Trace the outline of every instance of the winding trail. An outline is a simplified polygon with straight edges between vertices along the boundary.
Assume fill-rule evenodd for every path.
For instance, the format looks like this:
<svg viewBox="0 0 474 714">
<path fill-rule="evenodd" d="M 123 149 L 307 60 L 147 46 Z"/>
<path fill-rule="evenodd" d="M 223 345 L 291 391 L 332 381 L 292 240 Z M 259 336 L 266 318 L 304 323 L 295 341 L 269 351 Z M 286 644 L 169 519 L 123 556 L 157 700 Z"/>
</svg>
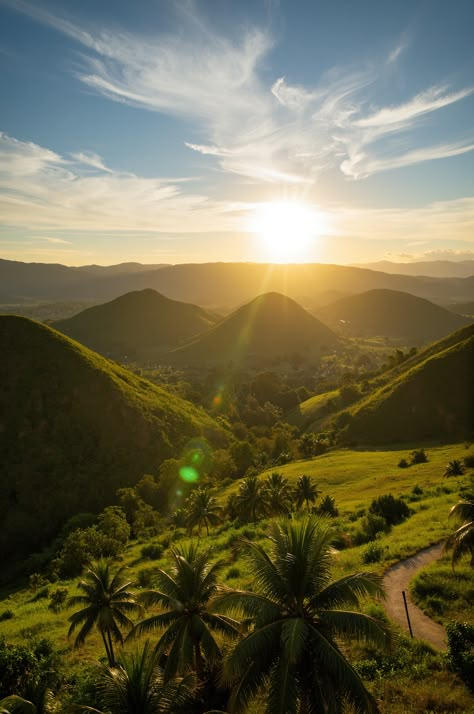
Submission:
<svg viewBox="0 0 474 714">
<path fill-rule="evenodd" d="M 446 633 L 443 627 L 431 619 L 418 607 L 412 601 L 409 595 L 409 582 L 421 569 L 438 559 L 442 553 L 443 543 L 439 543 L 420 551 L 415 555 L 400 562 L 388 569 L 383 579 L 386 595 L 385 607 L 389 617 L 409 632 L 402 593 L 405 590 L 413 635 L 415 638 L 424 640 L 440 650 L 447 650 Z"/>
</svg>

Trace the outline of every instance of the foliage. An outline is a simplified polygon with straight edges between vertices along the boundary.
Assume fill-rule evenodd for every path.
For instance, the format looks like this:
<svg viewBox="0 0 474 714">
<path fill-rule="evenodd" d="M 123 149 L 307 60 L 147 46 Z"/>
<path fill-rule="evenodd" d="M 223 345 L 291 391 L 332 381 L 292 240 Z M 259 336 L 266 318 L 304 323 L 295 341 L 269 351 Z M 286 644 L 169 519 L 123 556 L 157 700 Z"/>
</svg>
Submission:
<svg viewBox="0 0 474 714">
<path fill-rule="evenodd" d="M 6 697 L 13 694 L 26 695 L 30 686 L 35 683 L 46 682 L 49 670 L 56 667 L 58 660 L 57 653 L 49 641 L 44 639 L 26 644 L 17 645 L 6 642 L 5 638 L 0 637 L 0 697 Z"/>
<path fill-rule="evenodd" d="M 388 533 L 392 527 L 387 522 L 383 516 L 372 512 L 370 512 L 360 520 L 360 528 L 354 532 L 353 539 L 355 545 L 360 545 L 372 541 L 380 534 Z"/>
<path fill-rule="evenodd" d="M 297 479 L 295 490 L 295 496 L 297 508 L 300 509 L 304 503 L 306 506 L 306 510 L 309 511 L 309 503 L 314 504 L 320 493 L 316 484 L 313 484 L 311 476 L 304 474 Z"/>
<path fill-rule="evenodd" d="M 380 496 L 376 499 L 373 500 L 369 508 L 369 512 L 384 518 L 387 523 L 391 526 L 401 523 L 410 516 L 410 509 L 406 503 L 402 498 L 398 498 L 389 493 Z"/>
<path fill-rule="evenodd" d="M 410 455 L 410 463 L 413 464 L 418 464 L 425 463 L 429 460 L 423 448 L 420 449 L 414 450 L 413 450 Z"/>
<path fill-rule="evenodd" d="M 288 480 L 281 474 L 277 472 L 272 472 L 263 483 L 263 491 L 265 503 L 265 509 L 267 514 L 273 516 L 287 514 L 291 511 L 292 497 L 292 492 Z"/>
<path fill-rule="evenodd" d="M 233 504 L 236 510 L 239 519 L 245 522 L 255 522 L 266 513 L 266 500 L 262 481 L 255 475 L 251 475 L 241 481 L 239 487 L 235 500 Z"/>
<path fill-rule="evenodd" d="M 164 549 L 160 544 L 152 543 L 142 547 L 140 552 L 142 558 L 152 560 L 156 560 L 162 557 Z"/>
<path fill-rule="evenodd" d="M 187 501 L 185 508 L 185 524 L 191 534 L 196 525 L 198 529 L 198 535 L 200 535 L 203 524 L 209 537 L 209 525 L 215 526 L 222 521 L 222 510 L 215 497 L 211 496 L 207 488 L 198 487 L 192 491 Z"/>
<path fill-rule="evenodd" d="M 184 713 L 189 705 L 194 693 L 195 684 L 193 675 L 188 675 L 183 679 L 170 682 L 164 684 L 157 653 L 152 650 L 150 642 L 146 641 L 143 646 L 130 653 L 122 653 L 115 667 L 103 666 L 99 669 L 97 681 L 98 699 L 105 712 L 113 712 L 113 714 L 173 714 L 179 712 Z"/>
<path fill-rule="evenodd" d="M 64 587 L 57 587 L 50 595 L 50 601 L 48 605 L 49 609 L 56 613 L 60 611 L 66 604 L 68 596 L 68 588 Z"/>
<path fill-rule="evenodd" d="M 339 512 L 334 498 L 329 495 L 325 495 L 321 500 L 320 504 L 317 508 L 317 513 L 321 515 L 326 515 L 332 517 L 337 517 L 339 514 Z"/>
<path fill-rule="evenodd" d="M 458 527 L 456 531 L 449 536 L 445 543 L 445 549 L 452 550 L 452 564 L 453 568 L 463 555 L 467 554 L 471 556 L 471 565 L 474 565 L 474 501 L 460 501 L 452 507 L 450 512 L 449 517 L 462 522 L 462 525 Z"/>
<path fill-rule="evenodd" d="M 474 692 L 474 625 L 470 625 L 466 623 L 449 623 L 446 628 L 448 639 L 448 662 L 451 667 Z"/>
<path fill-rule="evenodd" d="M 329 705 L 335 711 L 342 711 L 343 702 L 349 702 L 361 712 L 377 712 L 377 705 L 340 649 L 338 638 L 361 638 L 383 646 L 389 642 L 387 626 L 371 617 L 354 611 L 361 597 L 382 594 L 380 579 L 368 573 L 347 576 L 337 581 L 331 581 L 330 574 L 332 532 L 328 521 L 310 516 L 298 521 L 285 520 L 272 524 L 270 553 L 254 542 L 244 539 L 241 543 L 247 554 L 248 564 L 254 579 L 254 592 L 224 588 L 214 603 L 221 609 L 249 618 L 255 625 L 230 653 L 224 668 L 225 680 L 234 684 L 231 700 L 232 711 L 245 711 L 253 697 L 265 686 L 266 712 L 326 711 Z M 344 610 L 348 605 L 351 611 Z"/>
<path fill-rule="evenodd" d="M 363 563 L 367 564 L 379 562 L 381 561 L 384 555 L 385 550 L 383 545 L 377 543 L 371 542 L 363 552 L 362 559 Z"/>
<path fill-rule="evenodd" d="M 448 463 L 445 470 L 444 475 L 449 477 L 452 476 L 458 476 L 463 475 L 464 471 L 464 467 L 461 461 L 454 459 Z"/>
<path fill-rule="evenodd" d="M 398 463 L 398 467 L 401 468 L 408 468 L 409 466 L 409 465 L 408 461 L 404 458 L 402 458 Z"/>
<path fill-rule="evenodd" d="M 156 651 L 159 656 L 166 654 L 166 663 L 163 670 L 164 682 L 167 683 L 178 674 L 185 674 L 192 667 L 200 681 L 204 680 L 205 667 L 215 667 L 223 656 L 213 633 L 219 633 L 234 638 L 239 632 L 239 626 L 236 621 L 212 611 L 211 600 L 217 590 L 217 575 L 223 564 L 218 562 L 211 565 L 209 551 L 199 552 L 195 544 L 184 547 L 171 549 L 173 566 L 170 574 L 160 569 L 156 571 L 154 578 L 158 589 L 150 590 L 141 594 L 140 601 L 147 606 L 159 606 L 162 612 L 145 619 L 136 624 L 132 632 L 133 636 L 160 630 L 164 630 L 156 646 Z"/>
<path fill-rule="evenodd" d="M 75 647 L 83 644 L 93 628 L 97 627 L 102 637 L 110 667 L 115 664 L 113 641 L 123 643 L 123 637 L 119 625 L 123 628 L 130 628 L 133 624 L 126 614 L 136 611 L 138 606 L 134 595 L 128 588 L 131 583 L 122 579 L 123 568 L 120 568 L 112 575 L 110 561 L 102 559 L 93 564 L 87 571 L 85 579 L 79 583 L 78 588 L 83 594 L 71 597 L 68 602 L 69 607 L 84 606 L 79 610 L 69 617 L 70 626 L 68 636 L 74 632 L 76 628 L 80 628 L 75 640 Z"/>
</svg>

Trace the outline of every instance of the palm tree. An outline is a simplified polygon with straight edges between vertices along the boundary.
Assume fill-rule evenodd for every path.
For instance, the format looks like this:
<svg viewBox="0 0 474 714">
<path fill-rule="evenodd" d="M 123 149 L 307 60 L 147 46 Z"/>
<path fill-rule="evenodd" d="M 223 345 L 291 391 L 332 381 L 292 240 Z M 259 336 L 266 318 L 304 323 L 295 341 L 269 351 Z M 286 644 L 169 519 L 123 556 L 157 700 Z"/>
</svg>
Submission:
<svg viewBox="0 0 474 714">
<path fill-rule="evenodd" d="M 298 478 L 295 490 L 295 495 L 297 508 L 300 509 L 305 502 L 307 511 L 309 511 L 309 503 L 314 503 L 320 494 L 322 492 L 317 489 L 317 485 L 313 484 L 310 476 L 306 475 L 303 475 Z"/>
<path fill-rule="evenodd" d="M 166 663 L 164 669 L 164 678 L 165 684 L 178 674 L 184 674 L 191 666 L 201 681 L 204 677 L 205 662 L 212 666 L 219 662 L 222 656 L 220 649 L 213 635 L 213 630 L 226 636 L 235 637 L 240 631 L 238 622 L 228 617 L 210 611 L 210 601 L 217 591 L 217 574 L 223 563 L 218 562 L 211 565 L 209 551 L 199 553 L 195 544 L 187 547 L 171 548 L 171 554 L 174 562 L 171 574 L 161 570 L 156 571 L 155 578 L 159 589 L 144 592 L 139 599 L 146 605 L 158 606 L 166 610 L 136 624 L 130 635 L 139 635 L 159 629 L 165 629 L 156 646 L 158 656 L 166 654 Z"/>
<path fill-rule="evenodd" d="M 458 476 L 464 474 L 464 468 L 462 462 L 456 459 L 454 459 L 447 464 L 444 474 L 446 476 Z"/>
<path fill-rule="evenodd" d="M 266 514 L 265 496 L 263 490 L 262 482 L 255 475 L 251 475 L 241 481 L 235 502 L 240 519 L 256 522 L 258 518 Z"/>
<path fill-rule="evenodd" d="M 126 614 L 138 610 L 138 604 L 133 593 L 128 589 L 132 581 L 125 581 L 122 576 L 124 568 L 119 568 L 116 573 L 112 574 L 110 560 L 100 559 L 87 570 L 85 579 L 79 583 L 78 587 L 83 594 L 71 597 L 68 601 L 69 606 L 80 605 L 84 607 L 69 617 L 70 626 L 68 636 L 72 634 L 77 627 L 81 626 L 75 641 L 76 648 L 84 642 L 95 625 L 101 634 L 110 666 L 114 666 L 115 662 L 113 640 L 123 643 L 123 637 L 119 627 L 130 628 L 133 624 Z"/>
<path fill-rule="evenodd" d="M 122 653 L 116 667 L 102 666 L 100 672 L 97 685 L 99 700 L 105 711 L 115 714 L 156 714 L 186 711 L 185 707 L 193 696 L 195 688 L 195 679 L 193 675 L 188 675 L 184 678 L 164 684 L 156 653 L 152 651 L 149 641 L 146 641 L 144 647 L 129 654 Z M 98 710 L 83 706 L 82 710 L 103 714 Z"/>
<path fill-rule="evenodd" d="M 37 709 L 33 703 L 16 695 L 12 695 L 5 698 L 0 701 L 0 714 L 37 714 Z"/>
<path fill-rule="evenodd" d="M 186 509 L 186 525 L 192 534 L 193 527 L 198 526 L 198 534 L 199 536 L 203 524 L 206 529 L 206 534 L 209 535 L 209 524 L 214 526 L 222 521 L 222 510 L 219 506 L 216 499 L 210 495 L 207 489 L 200 487 L 191 492 Z"/>
<path fill-rule="evenodd" d="M 377 645 L 387 645 L 390 636 L 385 625 L 369 616 L 353 610 L 366 595 L 382 596 L 381 578 L 369 573 L 357 573 L 332 582 L 330 576 L 332 531 L 328 519 L 306 516 L 298 521 L 283 520 L 272 525 L 270 540 L 272 545 L 269 554 L 257 543 L 243 539 L 254 581 L 254 592 L 223 588 L 213 603 L 216 609 L 253 619 L 254 627 L 234 648 L 224 666 L 224 680 L 234 684 L 231 700 L 231 711 L 245 711 L 252 697 L 265 685 L 268 714 L 284 714 L 322 712 L 341 712 L 345 703 L 351 703 L 359 713 L 377 712 L 377 705 L 358 675 L 348 662 L 339 645 L 340 638 L 364 639 Z"/>
<path fill-rule="evenodd" d="M 280 473 L 274 472 L 265 480 L 263 487 L 264 497 L 266 504 L 267 511 L 269 515 L 279 515 L 288 514 L 291 508 L 292 495 L 288 480 Z"/>
<path fill-rule="evenodd" d="M 471 558 L 471 566 L 474 566 L 474 500 L 461 501 L 454 505 L 450 510 L 449 517 L 463 523 L 450 535 L 445 543 L 445 550 L 452 549 L 452 568 L 460 560 L 463 555 L 470 554 Z"/>
</svg>

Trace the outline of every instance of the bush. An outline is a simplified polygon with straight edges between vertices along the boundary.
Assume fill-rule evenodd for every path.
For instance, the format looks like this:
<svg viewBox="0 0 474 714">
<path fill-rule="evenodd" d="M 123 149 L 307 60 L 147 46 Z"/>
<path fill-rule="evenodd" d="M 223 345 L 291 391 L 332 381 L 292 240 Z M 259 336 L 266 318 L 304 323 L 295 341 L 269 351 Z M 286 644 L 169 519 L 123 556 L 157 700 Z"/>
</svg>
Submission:
<svg viewBox="0 0 474 714">
<path fill-rule="evenodd" d="M 323 515 L 328 515 L 332 517 L 336 517 L 340 514 L 336 506 L 335 499 L 327 494 L 321 501 L 321 502 L 316 510 L 317 513 Z"/>
<path fill-rule="evenodd" d="M 368 545 L 364 552 L 362 556 L 362 561 L 366 564 L 380 562 L 384 555 L 384 548 L 381 544 L 373 542 Z"/>
<path fill-rule="evenodd" d="M 459 476 L 464 474 L 464 466 L 459 460 L 455 459 L 448 463 L 445 470 L 444 475 L 449 477 L 452 476 Z"/>
<path fill-rule="evenodd" d="M 408 461 L 404 458 L 403 458 L 399 461 L 398 466 L 400 468 L 408 468 L 409 466 L 409 465 Z"/>
<path fill-rule="evenodd" d="M 379 533 L 387 533 L 391 530 L 391 526 L 387 522 L 383 516 L 372 513 L 370 513 L 362 519 L 360 529 L 355 533 L 353 538 L 355 545 L 361 545 L 369 542 L 375 539 Z"/>
<path fill-rule="evenodd" d="M 68 597 L 68 588 L 59 587 L 51 593 L 50 598 L 50 602 L 47 607 L 57 614 L 65 605 Z"/>
<path fill-rule="evenodd" d="M 466 623 L 449 623 L 446 628 L 448 639 L 448 664 L 453 671 L 458 674 L 470 689 L 474 692 L 474 625 Z"/>
<path fill-rule="evenodd" d="M 428 462 L 428 458 L 423 448 L 417 450 L 413 450 L 410 455 L 410 463 L 413 464 L 419 464 Z"/>
<path fill-rule="evenodd" d="M 418 484 L 414 484 L 416 485 L 412 488 L 412 494 L 417 495 L 417 496 L 423 494 L 423 490 Z"/>
<path fill-rule="evenodd" d="M 392 494 L 386 494 L 374 499 L 370 505 L 369 512 L 383 517 L 389 525 L 396 525 L 401 523 L 410 516 L 411 512 L 407 504 L 403 499 L 394 497 Z"/>
<path fill-rule="evenodd" d="M 0 613 L 0 622 L 8 620 L 13 618 L 14 616 L 14 614 L 12 610 L 8 609 Z"/>
<path fill-rule="evenodd" d="M 468 468 L 474 468 L 474 454 L 469 454 L 463 458 L 463 462 L 465 467 Z"/>
<path fill-rule="evenodd" d="M 163 546 L 157 544 L 150 544 L 141 548 L 141 557 L 145 559 L 154 560 L 160 559 L 164 551 Z"/>
</svg>

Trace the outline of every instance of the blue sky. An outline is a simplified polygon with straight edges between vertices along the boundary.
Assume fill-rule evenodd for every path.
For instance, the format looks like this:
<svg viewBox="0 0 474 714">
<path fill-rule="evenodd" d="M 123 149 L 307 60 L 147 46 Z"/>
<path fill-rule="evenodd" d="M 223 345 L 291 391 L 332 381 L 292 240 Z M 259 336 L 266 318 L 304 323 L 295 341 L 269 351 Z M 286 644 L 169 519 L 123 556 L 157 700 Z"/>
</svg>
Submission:
<svg viewBox="0 0 474 714">
<path fill-rule="evenodd" d="M 344 262 L 474 257 L 474 51 L 472 46 L 473 0 L 372 1 L 266 0 L 241 1 L 91 0 L 46 1 L 0 0 L 0 256 L 11 259 L 71 264 L 112 263 L 134 260 L 148 263 L 278 259 Z M 311 223 L 303 251 L 291 253 L 302 229 L 298 211 L 282 222 L 277 210 L 269 227 L 280 221 L 278 240 L 288 249 L 276 253 L 261 224 L 262 206 L 270 216 L 274 207 L 288 204 L 304 208 L 304 223 Z"/>
</svg>

